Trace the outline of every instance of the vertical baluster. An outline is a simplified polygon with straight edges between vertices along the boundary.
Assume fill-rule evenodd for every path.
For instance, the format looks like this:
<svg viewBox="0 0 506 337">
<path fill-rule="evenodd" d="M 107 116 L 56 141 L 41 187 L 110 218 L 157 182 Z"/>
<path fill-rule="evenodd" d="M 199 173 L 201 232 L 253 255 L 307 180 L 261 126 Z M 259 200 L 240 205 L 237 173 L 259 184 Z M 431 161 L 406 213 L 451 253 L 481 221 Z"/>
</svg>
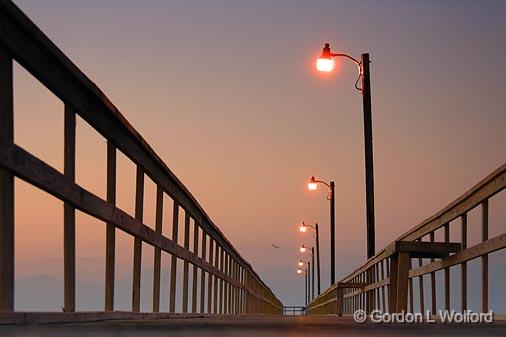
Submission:
<svg viewBox="0 0 506 337">
<path fill-rule="evenodd" d="M 373 309 L 376 309 L 381 310 L 381 304 L 380 293 L 380 289 L 378 288 L 377 287 L 374 291 L 376 300 L 376 304 Z M 375 264 L 374 266 L 375 276 L 374 274 L 375 279 L 374 280 L 375 283 L 380 281 L 379 274 L 379 264 Z"/>
<path fill-rule="evenodd" d="M 194 263 L 193 267 L 192 286 L 192 313 L 196 313 L 197 311 L 197 285 L 198 269 L 196 265 Z M 196 220 L 194 220 L 194 226 L 193 247 L 193 252 L 196 257 L 198 257 L 198 251 L 199 227 Z"/>
<path fill-rule="evenodd" d="M 142 240 L 136 236 L 134 239 L 133 271 L 132 300 L 132 311 L 136 312 L 140 312 L 140 294 L 141 272 L 142 248 Z M 144 173 L 142 167 L 137 164 L 136 185 L 135 214 L 135 219 L 142 223 L 143 219 L 144 177 Z"/>
<path fill-rule="evenodd" d="M 481 309 L 483 313 L 488 312 L 488 254 L 486 254 L 481 257 L 482 265 L 482 307 Z M 489 207 L 488 200 L 484 200 L 481 205 L 482 217 L 482 241 L 488 240 L 488 209 Z"/>
<path fill-rule="evenodd" d="M 113 224 L 108 222 L 106 226 L 106 255 L 105 278 L 105 310 L 110 311 L 114 310 L 114 294 L 115 272 L 115 228 Z M 107 202 L 114 206 L 116 205 L 116 149 L 112 143 L 108 140 L 107 145 Z"/>
<path fill-rule="evenodd" d="M 244 313 L 247 314 L 249 313 L 249 305 L 248 286 L 248 271 L 246 270 L 244 270 L 243 280 L 244 290 Z"/>
<path fill-rule="evenodd" d="M 228 312 L 229 305 L 228 300 L 229 300 L 228 287 L 228 281 L 225 281 L 224 284 L 224 295 L 223 293 L 224 301 L 223 299 L 224 304 L 224 308 L 222 313 L 223 313 L 227 314 Z M 226 275 L 229 276 L 229 257 L 228 253 L 225 252 L 224 259 L 224 270 Z"/>
<path fill-rule="evenodd" d="M 237 314 L 241 314 L 241 309 L 240 311 L 241 306 L 241 302 L 240 304 L 241 298 L 241 289 L 238 287 L 236 287 L 236 306 L 235 313 Z M 241 284 L 241 270 L 240 266 L 236 261 L 236 281 L 239 283 L 237 284 Z"/>
<path fill-rule="evenodd" d="M 461 309 L 463 313 L 467 309 L 467 261 L 461 262 Z M 462 250 L 467 249 L 467 213 L 463 213 L 461 217 L 461 238 Z"/>
<path fill-rule="evenodd" d="M 64 312 L 75 312 L 75 261 L 76 257 L 75 248 L 75 209 L 70 203 L 64 203 L 64 296 Z M 75 140 L 76 118 L 75 112 L 67 105 L 65 105 L 64 130 L 64 174 L 70 181 L 75 181 Z"/>
<path fill-rule="evenodd" d="M 448 267 L 444 269 L 444 279 L 445 299 L 445 310 L 450 310 L 450 268 Z M 446 242 L 450 242 L 450 236 L 449 223 L 444 224 L 444 241 Z"/>
<path fill-rule="evenodd" d="M 385 261 L 386 265 L 385 264 L 386 270 L 386 277 L 389 278 L 389 284 L 386 288 L 385 286 L 386 298 L 389 299 L 390 297 L 390 286 L 391 282 L 390 271 L 391 264 L 390 263 L 390 259 L 387 258 Z M 386 312 L 391 312 L 391 310 L 389 301 L 385 301 Z"/>
<path fill-rule="evenodd" d="M 14 176 L 9 172 L 0 168 L 0 271 L 0 312 L 9 312 L 14 311 L 14 204 Z M 13 70 L 12 59 L 0 46 L 0 144 L 3 146 L 12 146 L 14 137 L 13 106 Z"/>
<path fill-rule="evenodd" d="M 413 279 L 408 277 L 408 284 L 409 288 L 408 293 L 409 291 L 409 309 L 411 313 L 414 313 L 414 303 L 413 284 Z M 409 270 L 413 269 L 412 268 L 412 260 L 410 257 L 409 262 Z M 409 271 L 408 272 L 409 274 Z"/>
<path fill-rule="evenodd" d="M 223 307 L 224 301 L 224 280 L 220 278 L 219 293 L 219 308 L 218 308 L 220 315 L 221 313 L 222 315 L 224 306 Z M 220 271 L 224 273 L 225 273 L 224 262 L 224 250 L 221 246 L 220 253 Z"/>
<path fill-rule="evenodd" d="M 185 260 L 183 263 L 183 285 L 182 308 L 182 312 L 187 314 L 188 310 L 188 302 L 189 280 L 188 282 L 189 274 L 189 263 Z M 189 251 L 190 219 L 189 213 L 185 210 L 184 238 L 184 247 L 186 251 Z"/>
<path fill-rule="evenodd" d="M 229 283 L 229 309 L 228 313 L 230 314 L 234 314 L 234 309 L 235 299 L 234 294 L 235 296 L 235 290 L 234 283 Z M 230 266 L 230 273 L 232 281 L 235 281 L 236 276 L 235 263 L 234 259 L 230 256 L 229 260 Z"/>
<path fill-rule="evenodd" d="M 200 313 L 205 313 L 205 298 L 206 292 L 205 294 L 206 285 L 205 287 L 206 281 L 206 273 L 204 269 L 201 269 L 200 272 L 201 279 L 200 286 L 201 286 L 200 293 Z M 207 240 L 207 235 L 204 230 L 203 228 L 202 230 L 202 258 L 205 262 L 206 261 Z M 209 286 L 208 291 L 210 294 L 210 288 Z"/>
<path fill-rule="evenodd" d="M 436 283 L 435 272 L 431 272 L 430 274 L 431 278 L 431 313 L 432 315 L 436 315 L 437 304 L 436 299 Z M 435 238 L 435 236 L 434 232 L 430 232 L 430 242 L 434 242 Z M 431 263 L 434 262 L 434 258 L 431 258 Z"/>
<path fill-rule="evenodd" d="M 177 258 L 174 254 L 171 257 L 171 263 L 170 286 L 169 311 L 169 312 L 174 314 L 175 310 L 176 295 L 177 271 Z M 179 209 L 179 205 L 175 199 L 173 202 L 173 224 L 172 237 L 172 241 L 177 244 L 178 240 L 178 227 Z"/>
<path fill-rule="evenodd" d="M 235 296 L 234 298 L 235 292 L 235 290 L 234 283 L 230 283 L 229 286 L 229 314 L 234 314 Z M 232 280 L 233 281 L 235 281 L 236 276 L 235 263 L 234 259 L 230 256 L 230 272 Z"/>
<path fill-rule="evenodd" d="M 216 314 L 218 313 L 218 282 L 219 278 L 215 275 L 213 277 L 214 281 L 213 287 L 214 285 L 213 294 L 213 313 Z M 218 270 L 219 262 L 219 248 L 220 248 L 218 243 L 217 241 L 215 245 L 214 258 L 214 265 L 216 269 L 217 270 Z"/>
<path fill-rule="evenodd" d="M 386 312 L 385 295 L 385 286 L 382 286 L 381 289 L 381 300 L 382 306 L 381 308 L 382 312 Z M 384 265 L 386 260 L 382 260 L 380 263 L 380 270 L 381 280 L 384 280 L 385 276 L 384 269 Z"/>
<path fill-rule="evenodd" d="M 213 288 L 213 278 L 214 278 L 213 274 L 209 273 L 208 276 L 208 292 L 207 309 L 207 313 L 212 313 L 212 307 L 213 309 L 212 303 L 214 286 Z M 209 247 L 209 262 L 211 266 L 214 266 L 214 241 L 210 235 L 209 238 L 209 242 L 210 240 Z"/>
<path fill-rule="evenodd" d="M 421 275 L 418 277 L 419 283 L 419 300 L 420 312 L 425 315 L 424 293 L 424 284 L 423 275 Z M 422 258 L 418 258 L 418 265 L 420 268 L 423 264 L 423 260 Z M 422 241 L 421 239 L 418 241 Z"/>
<path fill-rule="evenodd" d="M 160 300 L 160 290 L 161 268 L 161 250 L 159 247 L 155 247 L 154 256 L 153 296 L 152 304 L 153 306 L 153 312 L 159 312 Z M 157 187 L 156 202 L 156 206 L 155 230 L 158 235 L 162 235 L 163 213 L 163 189 L 159 184 Z"/>
</svg>

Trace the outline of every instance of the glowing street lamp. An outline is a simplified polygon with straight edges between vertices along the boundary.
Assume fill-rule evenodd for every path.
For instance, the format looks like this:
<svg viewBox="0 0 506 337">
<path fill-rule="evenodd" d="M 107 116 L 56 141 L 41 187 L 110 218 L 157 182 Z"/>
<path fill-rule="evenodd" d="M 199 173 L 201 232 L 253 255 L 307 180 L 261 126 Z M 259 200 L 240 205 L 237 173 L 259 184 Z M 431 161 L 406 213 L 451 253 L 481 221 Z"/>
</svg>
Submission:
<svg viewBox="0 0 506 337">
<path fill-rule="evenodd" d="M 333 70 L 333 57 L 344 57 L 354 62 L 358 70 L 358 76 L 355 84 L 355 88 L 361 91 L 363 100 L 365 151 L 366 207 L 367 229 L 367 257 L 370 258 L 375 254 L 375 237 L 374 192 L 373 154 L 372 131 L 371 93 L 370 82 L 369 57 L 369 53 L 362 53 L 360 62 L 356 59 L 349 55 L 341 53 L 335 53 L 331 52 L 329 43 L 325 43 L 322 53 L 316 64 L 317 70 L 324 72 L 329 72 Z M 362 87 L 357 85 L 362 78 Z M 308 189 L 313 189 L 314 185 L 310 188 L 308 184 Z"/>
<path fill-rule="evenodd" d="M 299 274 L 303 273 L 302 272 L 302 271 L 299 267 L 297 270 L 298 275 Z"/>
<path fill-rule="evenodd" d="M 315 176 L 313 176 L 310 181 L 307 186 L 308 186 L 308 190 L 317 190 L 317 183 L 314 177 Z"/>
<path fill-rule="evenodd" d="M 316 69 L 322 72 L 330 72 L 333 70 L 334 66 L 334 60 L 331 58 L 324 58 L 322 57 L 318 59 L 317 58 Z"/>
<path fill-rule="evenodd" d="M 319 238 L 319 230 L 318 223 L 315 224 L 315 226 L 310 225 L 306 225 L 303 221 L 300 227 L 299 226 L 299 231 L 304 233 L 307 232 L 307 228 L 311 228 L 315 233 L 314 237 L 315 237 L 316 248 L 317 270 L 317 292 L 319 296 L 321 291 L 320 272 L 320 259 Z"/>
<path fill-rule="evenodd" d="M 305 264 L 304 263 L 301 259 L 298 263 L 298 266 L 301 267 Z"/>
<path fill-rule="evenodd" d="M 306 252 L 309 247 L 311 250 L 311 263 L 308 262 L 308 269 L 310 269 L 311 275 L 311 284 L 312 286 L 311 291 L 312 297 L 310 298 L 314 298 L 314 283 L 315 279 L 314 268 L 314 247 L 310 247 L 303 245 L 301 245 L 300 250 L 301 254 L 302 253 Z M 309 267 L 311 264 L 313 267 L 311 270 Z"/>
<path fill-rule="evenodd" d="M 327 198 L 330 202 L 329 207 L 330 205 L 330 248 L 331 260 L 330 262 L 331 266 L 330 271 L 331 275 L 330 279 L 331 281 L 331 285 L 335 283 L 335 195 L 334 191 L 335 189 L 335 185 L 333 181 L 330 181 L 330 183 L 326 183 L 325 181 L 317 180 L 313 175 L 307 185 L 308 190 L 316 190 L 319 183 L 326 186 L 328 190 Z"/>
</svg>

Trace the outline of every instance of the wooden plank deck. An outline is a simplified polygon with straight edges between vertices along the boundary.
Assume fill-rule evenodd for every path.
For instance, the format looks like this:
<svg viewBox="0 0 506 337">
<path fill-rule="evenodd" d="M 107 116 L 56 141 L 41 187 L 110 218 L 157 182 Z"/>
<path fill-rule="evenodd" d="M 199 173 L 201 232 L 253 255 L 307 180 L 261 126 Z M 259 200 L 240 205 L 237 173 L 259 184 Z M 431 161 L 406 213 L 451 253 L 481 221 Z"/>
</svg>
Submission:
<svg viewBox="0 0 506 337">
<path fill-rule="evenodd" d="M 0 336 L 42 336 L 92 336 L 96 337 L 119 336 L 135 337 L 140 336 L 204 336 L 208 337 L 239 336 L 249 337 L 258 336 L 268 337 L 275 336 L 419 336 L 506 336 L 506 321 L 497 321 L 492 324 L 453 324 L 431 323 L 409 324 L 403 325 L 395 324 L 355 323 L 351 317 L 319 316 L 231 316 L 225 317 L 221 316 L 193 317 L 189 315 L 184 318 L 177 318 L 150 320 L 135 320 L 91 322 L 87 323 L 6 325 L 0 327 Z"/>
</svg>

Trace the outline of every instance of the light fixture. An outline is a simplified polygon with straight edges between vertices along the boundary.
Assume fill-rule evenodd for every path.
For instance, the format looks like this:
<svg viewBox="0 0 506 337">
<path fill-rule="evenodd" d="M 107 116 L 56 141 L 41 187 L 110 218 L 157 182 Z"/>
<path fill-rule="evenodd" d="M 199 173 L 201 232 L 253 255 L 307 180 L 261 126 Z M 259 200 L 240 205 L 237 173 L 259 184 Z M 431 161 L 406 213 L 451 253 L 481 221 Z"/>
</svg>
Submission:
<svg viewBox="0 0 506 337">
<path fill-rule="evenodd" d="M 317 188 L 317 183 L 315 177 L 313 176 L 308 184 L 307 183 L 308 190 L 316 190 Z"/>
</svg>

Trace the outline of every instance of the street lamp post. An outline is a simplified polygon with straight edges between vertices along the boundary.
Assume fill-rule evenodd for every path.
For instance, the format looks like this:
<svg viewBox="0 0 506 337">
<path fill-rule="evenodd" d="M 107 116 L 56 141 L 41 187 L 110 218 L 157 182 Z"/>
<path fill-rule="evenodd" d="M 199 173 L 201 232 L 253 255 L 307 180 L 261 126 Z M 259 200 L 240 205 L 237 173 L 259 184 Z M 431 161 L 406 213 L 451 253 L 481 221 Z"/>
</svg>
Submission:
<svg viewBox="0 0 506 337">
<path fill-rule="evenodd" d="M 314 292 L 315 272 L 314 270 L 315 268 L 314 258 L 315 259 L 314 247 L 310 247 L 306 246 L 305 245 L 301 245 L 300 250 L 301 253 L 305 253 L 309 248 L 311 249 L 311 262 L 312 263 L 308 262 L 308 268 L 311 275 L 311 283 L 310 281 L 311 286 L 309 290 L 308 290 L 310 294 L 310 299 L 314 298 Z M 298 264 L 300 265 L 301 260 Z M 312 268 L 309 267 L 312 266 Z"/>
<path fill-rule="evenodd" d="M 334 191 L 336 186 L 332 180 L 329 184 L 325 182 L 320 180 L 316 180 L 314 176 L 313 176 L 308 184 L 308 190 L 316 190 L 319 183 L 327 186 L 328 190 L 328 199 L 330 203 L 330 245 L 331 263 L 330 261 L 331 266 L 330 270 L 331 276 L 330 278 L 332 286 L 335 282 L 335 195 Z"/>
<path fill-rule="evenodd" d="M 320 265 L 320 255 L 319 234 L 319 230 L 318 223 L 315 224 L 315 226 L 310 225 L 306 225 L 303 221 L 302 224 L 299 228 L 300 233 L 301 232 L 306 232 L 308 227 L 314 230 L 315 232 L 316 249 L 316 253 L 317 279 L 317 294 L 320 295 L 321 291 L 321 285 L 320 278 L 321 280 Z"/>
<path fill-rule="evenodd" d="M 344 57 L 350 59 L 357 65 L 359 74 L 354 86 L 362 92 L 364 120 L 364 135 L 365 157 L 366 202 L 367 236 L 367 257 L 370 258 L 375 254 L 375 233 L 374 188 L 373 159 L 372 126 L 371 97 L 369 59 L 369 54 L 364 52 L 361 56 L 361 62 L 346 54 L 338 53 L 332 53 L 327 42 L 323 49 L 321 57 L 317 61 L 316 67 L 320 71 L 328 72 L 332 71 L 334 65 L 333 61 L 333 57 Z M 358 88 L 358 83 L 362 78 L 362 86 Z"/>
</svg>

